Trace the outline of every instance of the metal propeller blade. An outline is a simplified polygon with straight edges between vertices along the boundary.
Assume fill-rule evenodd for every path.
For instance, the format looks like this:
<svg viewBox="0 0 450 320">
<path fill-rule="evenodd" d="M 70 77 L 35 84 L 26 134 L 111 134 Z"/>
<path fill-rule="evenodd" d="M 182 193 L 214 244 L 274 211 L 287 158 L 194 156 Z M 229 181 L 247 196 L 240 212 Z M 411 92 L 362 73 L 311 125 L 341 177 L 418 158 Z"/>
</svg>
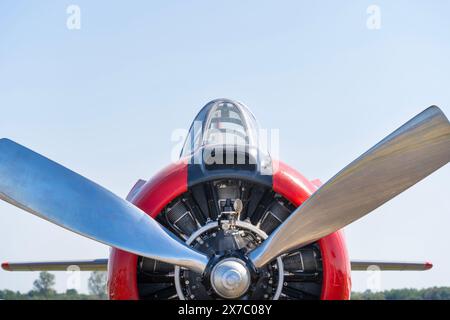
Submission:
<svg viewBox="0 0 450 320">
<path fill-rule="evenodd" d="M 191 249 L 158 223 L 134 205 L 122 199 L 95 183 L 68 169 L 8 139 L 0 139 L 0 198 L 22 209 L 67 229 L 92 239 L 117 248 L 143 256 L 187 268 L 197 272 L 203 272 L 208 262 L 207 256 Z"/>
<path fill-rule="evenodd" d="M 307 245 L 342 228 L 367 214 L 410 187 L 450 161 L 450 125 L 446 117 L 438 107 L 432 106 L 422 112 L 381 141 L 342 170 L 319 189 L 304 203 L 291 214 L 286 221 L 275 230 L 260 246 L 250 253 L 249 257 L 257 267 L 261 267 L 280 255 L 296 248 Z"/>
</svg>

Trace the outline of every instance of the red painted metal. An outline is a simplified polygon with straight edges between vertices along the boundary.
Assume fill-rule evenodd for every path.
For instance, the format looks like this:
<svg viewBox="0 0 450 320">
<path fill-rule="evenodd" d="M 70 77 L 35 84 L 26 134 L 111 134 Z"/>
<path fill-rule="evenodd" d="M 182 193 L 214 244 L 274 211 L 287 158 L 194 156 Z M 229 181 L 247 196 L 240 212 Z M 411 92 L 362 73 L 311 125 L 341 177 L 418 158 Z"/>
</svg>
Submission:
<svg viewBox="0 0 450 320">
<path fill-rule="evenodd" d="M 433 268 L 433 264 L 430 262 L 426 262 L 425 264 L 425 268 L 423 269 L 428 270 L 429 270 Z"/>
<path fill-rule="evenodd" d="M 112 300 L 138 300 L 139 298 L 137 283 L 137 255 L 114 248 L 111 248 L 108 264 L 108 288 L 109 298 Z"/>
<path fill-rule="evenodd" d="M 274 161 L 273 186 L 274 191 L 282 195 L 287 199 L 293 203 L 294 205 L 298 206 L 308 199 L 309 197 L 317 188 L 316 186 L 302 175 L 295 170 L 284 163 L 280 161 Z"/>
<path fill-rule="evenodd" d="M 183 193 L 187 191 L 187 161 L 182 161 L 168 166 L 155 175 L 151 180 L 144 184 L 144 185 L 130 201 L 152 217 L 156 217 L 159 212 L 172 200 Z M 108 267 L 108 290 L 110 299 L 115 300 L 135 300 L 139 298 L 137 284 L 137 255 L 112 248 L 110 253 L 110 257 Z"/>
<path fill-rule="evenodd" d="M 319 243 L 321 250 L 323 265 L 323 281 L 321 297 L 322 300 L 349 300 L 351 293 L 351 269 L 350 262 L 343 232 L 341 230 L 319 240 Z"/>
<path fill-rule="evenodd" d="M 326 300 L 349 300 L 351 291 L 351 267 L 344 236 L 341 230 L 319 240 L 319 244 L 321 252 L 323 265 L 323 281 L 321 299 Z M 311 182 L 295 170 L 280 161 L 275 168 L 277 168 L 273 176 L 273 187 L 274 191 L 282 195 L 295 205 L 300 206 L 320 185 L 319 179 Z"/>
</svg>

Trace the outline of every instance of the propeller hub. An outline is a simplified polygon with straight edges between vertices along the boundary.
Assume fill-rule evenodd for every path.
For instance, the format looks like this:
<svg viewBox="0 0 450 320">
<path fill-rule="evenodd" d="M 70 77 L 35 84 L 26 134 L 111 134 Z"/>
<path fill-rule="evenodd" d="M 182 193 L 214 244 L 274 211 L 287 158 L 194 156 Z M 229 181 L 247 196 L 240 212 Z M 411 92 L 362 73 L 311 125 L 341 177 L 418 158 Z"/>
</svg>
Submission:
<svg viewBox="0 0 450 320">
<path fill-rule="evenodd" d="M 250 286 L 251 280 L 250 272 L 242 260 L 235 258 L 227 258 L 217 263 L 212 270 L 211 275 L 211 284 L 215 292 L 223 298 L 228 299 L 234 299 L 238 298 L 246 293 Z"/>
</svg>

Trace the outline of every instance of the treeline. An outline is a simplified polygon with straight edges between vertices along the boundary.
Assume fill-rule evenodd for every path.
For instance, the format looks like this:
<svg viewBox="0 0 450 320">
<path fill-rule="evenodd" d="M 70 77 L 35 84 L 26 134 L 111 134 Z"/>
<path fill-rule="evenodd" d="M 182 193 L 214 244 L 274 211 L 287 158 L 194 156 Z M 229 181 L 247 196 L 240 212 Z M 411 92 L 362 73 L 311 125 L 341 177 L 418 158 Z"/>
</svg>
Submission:
<svg viewBox="0 0 450 320">
<path fill-rule="evenodd" d="M 59 293 L 54 289 L 55 281 L 55 276 L 47 272 L 41 272 L 38 279 L 34 281 L 32 290 L 27 293 L 22 293 L 17 291 L 7 290 L 0 290 L 0 300 L 92 300 L 103 300 L 107 298 L 106 289 L 106 273 L 102 272 L 92 272 L 88 282 L 89 294 L 83 294 L 74 289 L 70 289 L 63 293 Z M 351 296 L 351 300 L 450 300 L 450 287 L 435 287 L 424 289 L 396 289 L 377 292 L 366 291 L 364 292 L 353 292 Z"/>
<path fill-rule="evenodd" d="M 64 293 L 59 293 L 54 289 L 55 281 L 55 277 L 53 274 L 46 272 L 41 272 L 38 279 L 33 282 L 33 289 L 26 293 L 22 293 L 18 291 L 7 290 L 0 290 L 0 300 L 102 300 L 107 298 L 106 289 L 106 272 L 92 272 L 88 282 L 89 294 L 83 294 L 74 289 L 69 289 Z"/>
<path fill-rule="evenodd" d="M 419 289 L 395 289 L 378 292 L 365 291 L 361 293 L 359 292 L 353 292 L 351 296 L 351 300 L 450 300 L 450 287 L 431 287 L 433 288 Z"/>
<path fill-rule="evenodd" d="M 361 292 L 353 292 L 351 298 L 353 300 L 450 300 L 450 287 L 433 287 L 435 288 L 419 289 L 396 289 L 379 292 L 374 292 L 368 291 L 360 293 Z M 106 295 L 90 294 L 82 294 L 73 289 L 68 290 L 64 293 L 49 292 L 45 293 L 34 289 L 26 293 L 15 292 L 10 290 L 0 290 L 0 299 L 7 300 L 40 300 L 44 299 L 59 300 L 93 300 L 106 299 Z"/>
<path fill-rule="evenodd" d="M 37 291 L 31 290 L 27 293 L 23 293 L 6 289 L 7 290 L 0 290 L 0 300 L 96 300 L 103 299 L 95 295 L 78 293 L 76 289 L 70 289 L 63 293 L 59 293 L 55 292 L 50 294 L 44 295 Z"/>
</svg>

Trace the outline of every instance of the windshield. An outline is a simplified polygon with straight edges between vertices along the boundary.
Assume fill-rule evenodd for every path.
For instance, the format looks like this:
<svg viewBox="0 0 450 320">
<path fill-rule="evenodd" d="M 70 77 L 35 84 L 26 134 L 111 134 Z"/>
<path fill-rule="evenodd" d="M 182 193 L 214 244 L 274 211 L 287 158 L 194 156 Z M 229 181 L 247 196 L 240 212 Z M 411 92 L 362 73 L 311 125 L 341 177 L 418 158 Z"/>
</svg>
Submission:
<svg viewBox="0 0 450 320">
<path fill-rule="evenodd" d="M 205 146 L 222 145 L 230 145 L 252 147 L 257 147 L 258 141 L 258 132 L 259 128 L 255 118 L 246 106 L 236 101 L 225 99 L 219 99 L 210 102 L 201 110 L 194 120 L 181 153 L 181 156 L 188 156 L 195 152 L 200 148 Z"/>
</svg>

